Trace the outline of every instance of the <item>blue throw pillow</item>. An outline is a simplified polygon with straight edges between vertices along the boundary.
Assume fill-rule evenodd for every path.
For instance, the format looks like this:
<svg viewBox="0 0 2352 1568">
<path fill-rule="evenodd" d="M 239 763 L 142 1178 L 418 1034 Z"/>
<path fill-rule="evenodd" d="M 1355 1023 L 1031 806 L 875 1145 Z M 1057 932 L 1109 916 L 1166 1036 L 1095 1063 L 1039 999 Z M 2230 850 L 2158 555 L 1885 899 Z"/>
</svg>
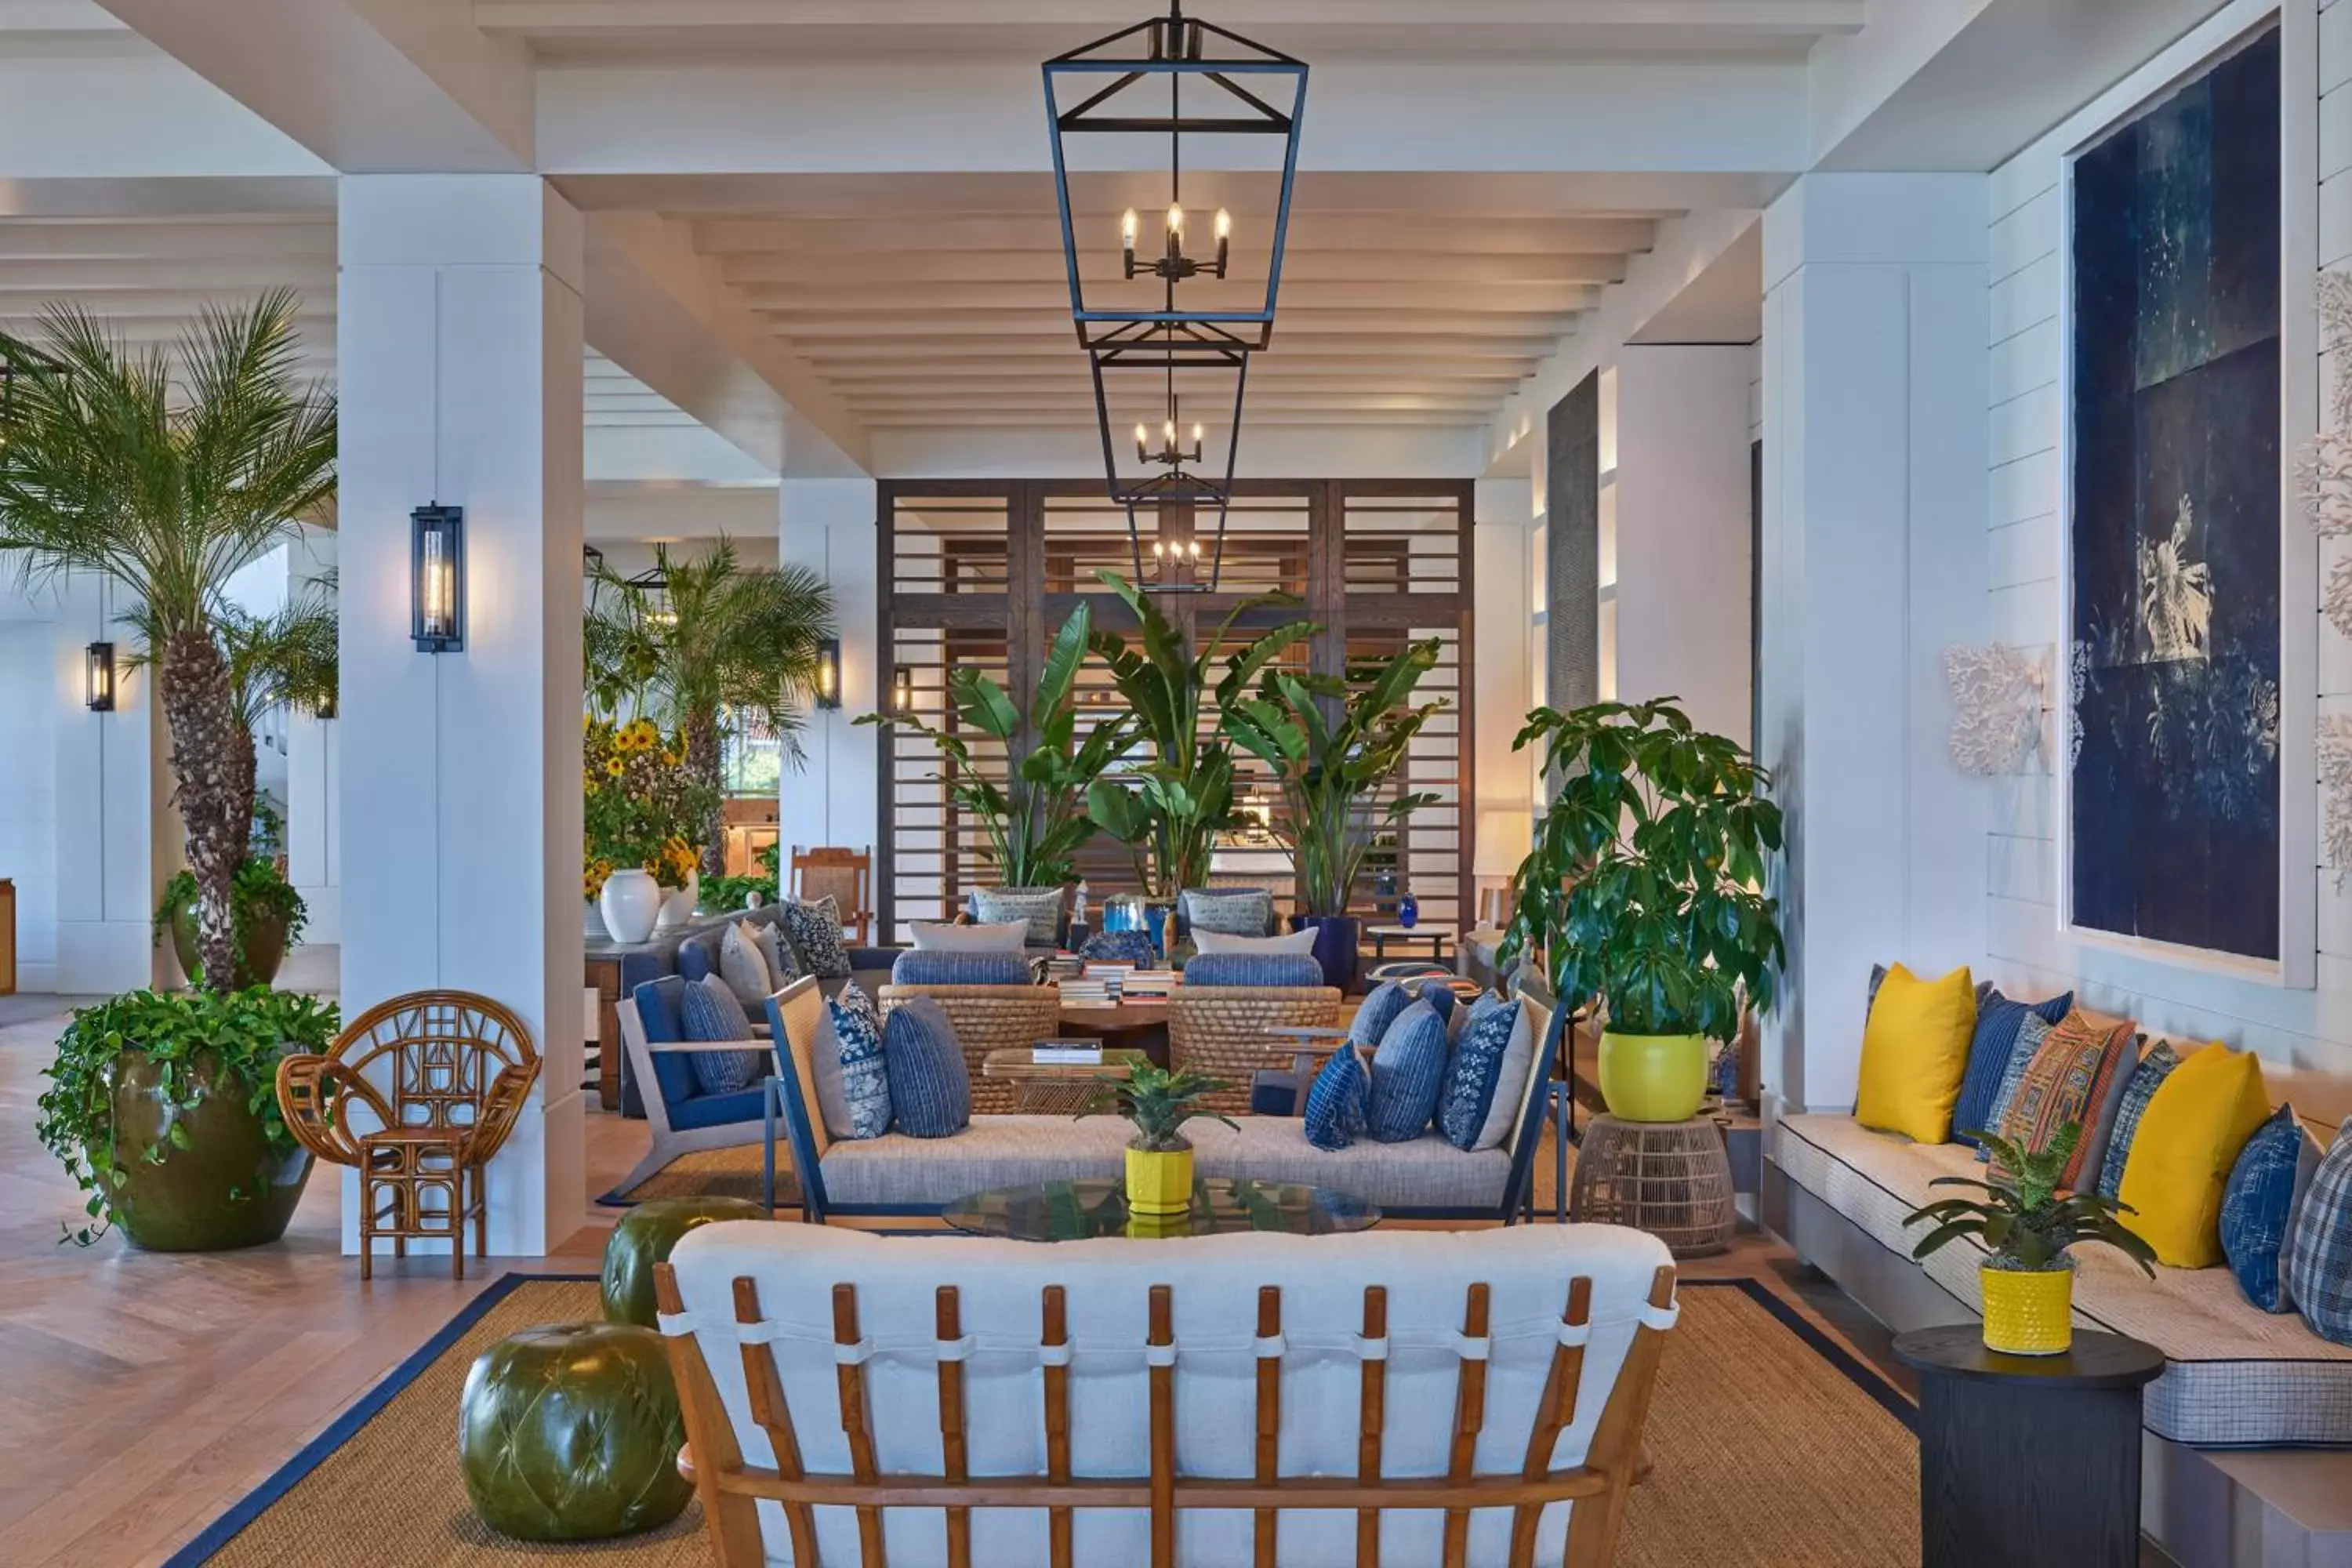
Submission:
<svg viewBox="0 0 2352 1568">
<path fill-rule="evenodd" d="M 1489 995 L 1472 1007 L 1450 1058 L 1437 1114 L 1438 1130 L 1452 1145 L 1466 1152 L 1475 1148 L 1491 1110 L 1518 1016 L 1517 1006 Z"/>
<path fill-rule="evenodd" d="M 901 952 L 892 964 L 891 984 L 902 985 L 1025 984 L 1033 983 L 1030 960 L 1024 953 L 1014 952 L 976 952 L 916 949 Z"/>
<path fill-rule="evenodd" d="M 1366 1050 L 1376 1049 L 1388 1028 L 1413 1000 L 1402 983 L 1391 981 L 1381 984 L 1367 996 L 1350 1023 L 1349 1036 L 1351 1042 Z"/>
<path fill-rule="evenodd" d="M 1367 1131 L 1370 1086 L 1369 1073 L 1360 1053 L 1350 1044 L 1335 1050 L 1310 1085 L 1304 1114 L 1304 1133 L 1310 1143 L 1319 1149 L 1335 1152 L 1348 1147 Z"/>
<path fill-rule="evenodd" d="M 2293 1236 L 2284 1269 L 2286 1293 L 2307 1326 L 2322 1338 L 2337 1344 L 2352 1344 L 2352 1120 L 2347 1120 L 2318 1164 L 2293 1225 Z"/>
<path fill-rule="evenodd" d="M 1411 1005 L 1391 1025 L 1372 1059 L 1368 1132 L 1376 1142 L 1401 1142 L 1416 1139 L 1427 1131 L 1444 1091 L 1449 1056 L 1445 1021 L 1425 999 Z"/>
<path fill-rule="evenodd" d="M 2105 1152 L 2096 1187 L 2097 1194 L 2111 1201 L 2117 1200 L 2126 1163 L 2138 1125 L 2158 1086 L 2179 1064 L 2179 1058 L 2168 1042 L 2159 1041 L 2137 1065 L 2126 1082 Z"/>
<path fill-rule="evenodd" d="M 1953 1140 L 1975 1148 L 1979 1131 L 1998 1131 L 1998 1124 L 1991 1120 L 1993 1105 L 2017 1047 L 2021 1026 L 2029 1012 L 2053 1026 L 2063 1021 L 2074 1002 L 2073 993 L 2032 1005 L 2007 998 L 1996 989 L 1989 992 L 1979 1004 L 1963 1079 L 1952 1117 Z"/>
<path fill-rule="evenodd" d="M 968 1069 L 952 1025 L 936 998 L 918 997 L 899 1002 L 886 1019 L 882 1048 L 891 1106 L 898 1131 L 918 1138 L 945 1138 L 963 1130 L 971 1120 L 971 1094 Z"/>
<path fill-rule="evenodd" d="M 837 1064 L 840 1106 L 825 1106 L 829 1131 L 836 1122 L 843 1130 L 836 1135 L 857 1141 L 880 1137 L 888 1131 L 892 1119 L 892 1105 L 879 1017 L 869 997 L 852 981 L 838 997 L 826 999 L 828 1033 L 820 1048 L 830 1048 Z M 820 1100 L 825 1100 L 826 1074 L 819 1072 Z"/>
<path fill-rule="evenodd" d="M 2290 1106 L 2283 1106 L 2245 1142 L 2228 1178 L 2220 1222 L 2221 1242 L 2227 1262 L 2248 1300 L 2267 1312 L 2292 1311 L 2294 1304 L 2284 1284 L 2283 1264 L 2290 1242 L 2293 1214 L 2318 1163 L 2318 1149 L 2305 1133 Z"/>
<path fill-rule="evenodd" d="M 2018 1037 L 1988 1112 L 1989 1121 L 1976 1131 L 1998 1130 L 2006 1121 L 2009 1110 L 2021 1089 L 2028 1067 L 2054 1026 L 2029 1008 L 2019 1025 Z M 1979 1163 L 1990 1163 L 1990 1150 L 1979 1142 L 1975 1155 Z"/>
<path fill-rule="evenodd" d="M 1186 966 L 1182 983 L 1187 986 L 1285 987 L 1323 986 L 1326 983 L 1320 964 L 1312 955 L 1252 952 L 1197 954 Z"/>
<path fill-rule="evenodd" d="M 789 900 L 779 905 L 779 924 L 801 971 L 823 978 L 844 978 L 853 973 L 842 940 L 842 921 L 835 900 L 829 896 L 811 904 Z"/>
<path fill-rule="evenodd" d="M 684 1038 L 690 1042 L 743 1040 L 751 1038 L 751 1024 L 740 1002 L 719 974 L 712 973 L 684 987 L 680 1010 Z M 732 1052 L 695 1052 L 688 1057 L 698 1090 L 708 1095 L 730 1094 L 747 1089 L 766 1076 L 770 1053 L 759 1049 Z"/>
</svg>

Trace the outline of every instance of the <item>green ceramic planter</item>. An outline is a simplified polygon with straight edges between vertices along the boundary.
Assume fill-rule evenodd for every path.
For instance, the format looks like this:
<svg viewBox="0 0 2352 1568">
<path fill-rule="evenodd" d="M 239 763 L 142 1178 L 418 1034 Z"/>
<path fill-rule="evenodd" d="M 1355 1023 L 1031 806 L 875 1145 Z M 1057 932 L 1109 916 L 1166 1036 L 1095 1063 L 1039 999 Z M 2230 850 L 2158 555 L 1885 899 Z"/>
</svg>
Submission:
<svg viewBox="0 0 2352 1568">
<path fill-rule="evenodd" d="M 772 1217 L 758 1203 L 736 1197 L 653 1199 L 631 1208 L 616 1225 L 604 1250 L 602 1272 L 602 1301 L 606 1321 L 654 1328 L 656 1315 L 654 1287 L 654 1265 L 667 1261 L 677 1242 L 694 1227 L 726 1220 L 766 1220 Z"/>
<path fill-rule="evenodd" d="M 305 1187 L 312 1162 L 307 1150 L 272 1151 L 262 1117 L 249 1107 L 250 1089 L 219 1083 L 210 1058 L 201 1058 L 194 1075 L 194 1103 L 183 1107 L 171 1104 L 159 1085 L 156 1063 L 140 1053 L 124 1053 L 116 1068 L 113 1098 L 117 1166 L 123 1176 L 111 1199 L 115 1218 L 131 1244 L 153 1251 L 225 1251 L 275 1242 L 283 1236 Z M 184 1144 L 173 1147 L 171 1131 L 175 1123 L 185 1132 Z M 159 1147 L 164 1152 L 161 1163 L 150 1163 L 145 1153 Z"/>
<path fill-rule="evenodd" d="M 1602 1095 L 1611 1113 L 1623 1121 L 1660 1123 L 1680 1122 L 1695 1116 L 1704 1100 L 1706 1088 L 1707 1043 L 1704 1036 L 1638 1036 L 1604 1032 L 1600 1044 L 1599 1074 Z"/>
<path fill-rule="evenodd" d="M 585 1323 L 531 1328 L 499 1342 L 475 1361 L 462 1391 L 457 1456 L 468 1498 L 483 1522 L 502 1534 L 526 1541 L 578 1541 L 635 1534 L 665 1524 L 683 1511 L 693 1492 L 676 1465 L 685 1440 L 680 1412 L 660 1334 L 631 1324 Z"/>
<path fill-rule="evenodd" d="M 285 921 L 271 915 L 247 918 L 242 934 L 235 990 L 272 984 L 286 954 L 288 943 Z M 198 922 L 196 906 L 193 902 L 173 910 L 168 922 L 173 948 L 183 975 L 193 984 L 198 984 L 201 966 L 197 948 Z"/>
</svg>

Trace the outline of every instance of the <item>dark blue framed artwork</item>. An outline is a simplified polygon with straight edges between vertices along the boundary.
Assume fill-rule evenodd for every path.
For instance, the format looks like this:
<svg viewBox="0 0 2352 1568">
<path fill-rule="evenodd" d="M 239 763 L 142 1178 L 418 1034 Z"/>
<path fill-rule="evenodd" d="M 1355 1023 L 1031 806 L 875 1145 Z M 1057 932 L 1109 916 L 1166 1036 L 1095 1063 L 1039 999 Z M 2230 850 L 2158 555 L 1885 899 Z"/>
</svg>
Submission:
<svg viewBox="0 0 2352 1568">
<path fill-rule="evenodd" d="M 2073 164 L 2072 237 L 2070 908 L 2074 926 L 2260 960 L 2280 958 L 2281 185 L 2280 50 L 2274 27 L 2171 91 L 2079 154 Z"/>
</svg>

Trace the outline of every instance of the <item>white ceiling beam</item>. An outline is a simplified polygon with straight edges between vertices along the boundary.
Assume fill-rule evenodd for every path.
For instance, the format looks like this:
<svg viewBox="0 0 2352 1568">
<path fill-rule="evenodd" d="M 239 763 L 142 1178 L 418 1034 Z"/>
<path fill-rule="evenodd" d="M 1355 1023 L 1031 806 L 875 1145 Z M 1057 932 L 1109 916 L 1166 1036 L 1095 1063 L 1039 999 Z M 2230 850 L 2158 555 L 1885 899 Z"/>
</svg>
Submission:
<svg viewBox="0 0 2352 1568">
<path fill-rule="evenodd" d="M 107 10 L 341 172 L 509 172 L 534 167 L 533 65 L 528 47 L 516 39 L 487 37 L 475 24 L 470 0 L 101 0 Z"/>
<path fill-rule="evenodd" d="M 1790 175 L 1806 165 L 1808 95 L 1802 60 L 1508 59 L 1339 62 L 1316 68 L 1300 154 L 1301 171 L 1374 173 L 1486 171 L 1717 174 L 1727 170 Z M 542 167 L 554 174 L 1041 172 L 1051 166 L 1035 61 L 845 60 L 729 67 L 582 67 L 542 70 L 539 82 L 539 153 Z M 1202 138 L 1188 161 L 1193 169 L 1268 168 L 1266 137 Z M 1087 168 L 1164 169 L 1165 148 L 1150 137 L 1097 139 L 1136 144 L 1090 153 Z"/>
<path fill-rule="evenodd" d="M 935 333 L 1032 335 L 1058 333 L 1070 342 L 1067 311 L 1057 317 L 1043 311 L 939 310 L 908 310 L 878 316 L 848 317 L 775 311 L 762 312 L 779 334 L 806 342 L 825 339 L 927 338 Z M 1448 310 L 1328 310 L 1284 305 L 1276 331 L 1276 345 L 1327 334 L 1359 334 L 1372 337 L 1397 329 L 1443 333 L 1491 331 L 1506 337 L 1555 338 L 1573 325 L 1574 316 L 1491 314 Z"/>
<path fill-rule="evenodd" d="M 900 284 L 744 284 L 738 289 L 752 310 L 782 316 L 820 311 L 829 316 L 853 316 L 866 312 L 986 310 L 1068 312 L 1070 298 L 1066 285 L 1052 282 L 964 281 L 919 286 Z M 1430 282 L 1295 282 L 1286 279 L 1280 291 L 1280 316 L 1321 310 L 1554 314 L 1591 309 L 1601 297 L 1599 287 L 1580 284 L 1470 282 L 1457 286 Z M 1265 302 L 1265 285 L 1241 285 L 1200 288 L 1187 295 L 1186 308 L 1255 310 Z M 1126 291 L 1142 310 L 1158 309 L 1157 289 L 1139 281 Z M 1101 284 L 1089 293 L 1090 303 L 1108 307 L 1123 298 L 1117 284 Z"/>
<path fill-rule="evenodd" d="M 985 369 L 1035 359 L 1069 360 L 1083 365 L 1074 337 L 1066 329 L 1060 335 L 1026 338 L 992 335 L 880 339 L 862 343 L 813 342 L 802 345 L 801 355 L 830 377 L 844 367 L 904 362 L 944 368 L 970 364 Z M 1283 342 L 1280 353 L 1267 355 L 1269 365 L 1297 353 L 1337 363 L 1352 359 L 1492 358 L 1510 360 L 1531 359 L 1549 353 L 1556 344 L 1551 337 L 1470 334 L 1440 335 L 1402 331 L 1373 336 L 1317 339 L 1307 347 Z"/>
<path fill-rule="evenodd" d="M 1376 215 L 1295 210 L 1287 238 L 1291 258 L 1370 254 L 1391 258 L 1522 256 L 1549 261 L 1591 257 L 1614 258 L 1650 248 L 1655 222 L 1649 216 L 1557 218 L 1486 214 L 1449 218 L 1410 210 Z M 977 253 L 1062 255 L 1061 229 L 1049 206 L 1027 214 L 994 216 L 911 214 L 898 218 L 821 216 L 705 218 L 696 224 L 696 244 L 708 254 L 784 255 L 888 264 L 904 258 Z M 1118 214 L 1106 210 L 1073 218 L 1113 232 Z"/>
<path fill-rule="evenodd" d="M 30 180 L 319 175 L 328 165 L 231 95 L 160 52 L 142 46 L 135 52 L 112 51 L 96 56 L 10 53 L 0 58 L 0 179 Z"/>
<path fill-rule="evenodd" d="M 722 259 L 722 277 L 739 286 L 785 285 L 800 288 L 882 287 L 896 285 L 1045 285 L 1066 289 L 1065 261 L 1056 251 L 903 251 L 876 255 L 730 255 Z M 1433 283 L 1527 287 L 1609 284 L 1622 278 L 1622 256 L 1447 255 L 1386 251 L 1335 252 L 1294 248 L 1286 257 L 1282 278 L 1285 292 L 1310 285 Z M 1227 276 L 1229 283 L 1252 285 L 1262 295 L 1268 269 L 1260 257 L 1247 265 L 1234 264 Z M 1116 277 L 1090 279 L 1092 286 L 1118 287 Z"/>
</svg>

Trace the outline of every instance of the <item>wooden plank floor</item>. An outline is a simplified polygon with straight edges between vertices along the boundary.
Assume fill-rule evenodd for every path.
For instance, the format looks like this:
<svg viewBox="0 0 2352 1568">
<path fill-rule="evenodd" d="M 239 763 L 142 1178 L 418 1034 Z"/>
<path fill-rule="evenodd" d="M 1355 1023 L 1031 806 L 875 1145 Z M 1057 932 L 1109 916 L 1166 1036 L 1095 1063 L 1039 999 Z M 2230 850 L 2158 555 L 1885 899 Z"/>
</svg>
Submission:
<svg viewBox="0 0 2352 1568">
<path fill-rule="evenodd" d="M 544 1259 L 471 1261 L 463 1284 L 446 1279 L 446 1258 L 377 1259 L 374 1280 L 363 1286 L 339 1245 L 339 1185 L 331 1171 L 315 1175 L 284 1245 L 236 1254 L 142 1255 L 111 1236 L 89 1249 L 58 1245 L 62 1225 L 80 1219 L 79 1195 L 32 1134 L 42 1067 L 49 1060 L 58 1020 L 38 1018 L 0 1026 L 0 1560 L 17 1568 L 102 1568 L 158 1563 L 271 1472 L 503 1271 L 593 1272 L 606 1230 L 592 1226 Z M 1748 1237 L 1727 1257 L 1688 1265 L 1689 1274 L 1760 1279 L 1869 1359 L 1884 1356 L 1873 1325 L 1773 1243 Z M 590 1194 L 608 1189 L 646 1146 L 643 1125 L 592 1111 L 587 1152 Z M 1551 1158 L 1538 1159 L 1540 1201 L 1549 1209 Z"/>
</svg>

